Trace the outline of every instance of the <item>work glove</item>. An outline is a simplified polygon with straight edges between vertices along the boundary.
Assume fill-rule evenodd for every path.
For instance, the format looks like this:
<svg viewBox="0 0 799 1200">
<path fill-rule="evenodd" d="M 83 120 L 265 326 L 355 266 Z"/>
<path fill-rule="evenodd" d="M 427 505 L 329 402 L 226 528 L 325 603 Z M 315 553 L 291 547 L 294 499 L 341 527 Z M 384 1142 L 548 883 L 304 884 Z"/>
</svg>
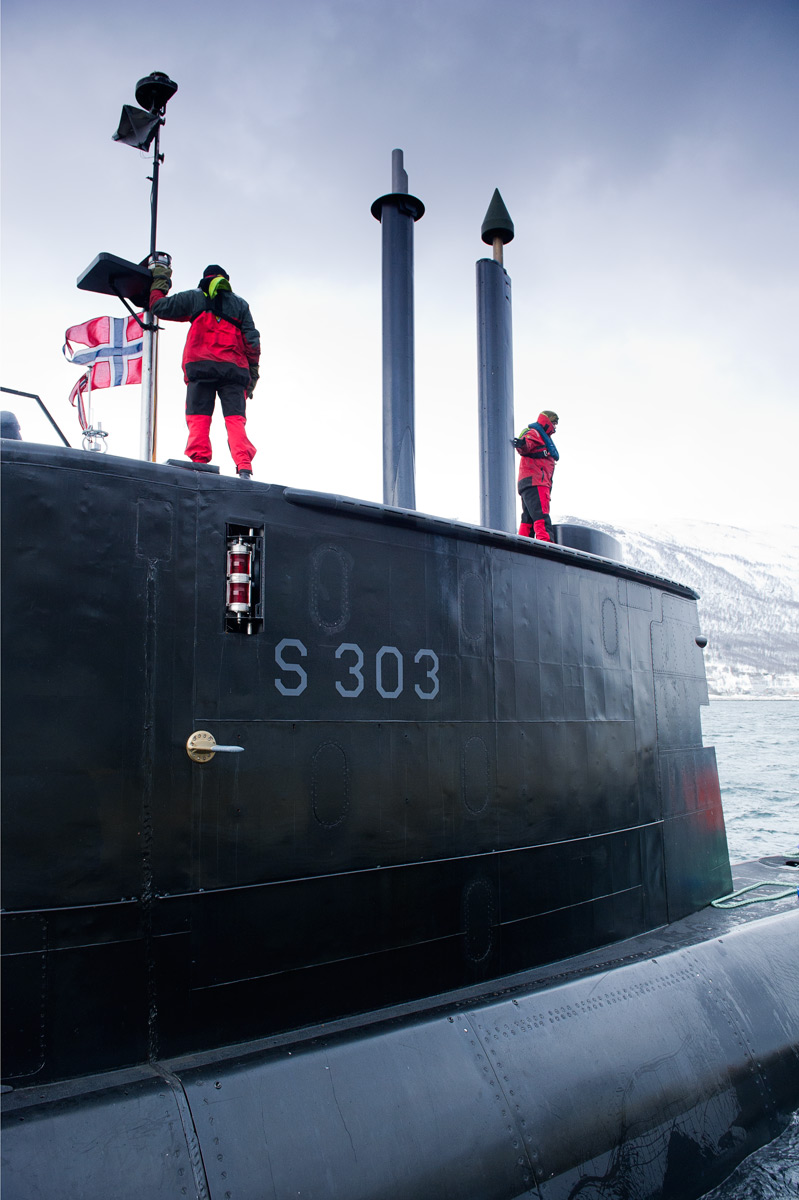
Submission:
<svg viewBox="0 0 799 1200">
<path fill-rule="evenodd" d="M 152 289 L 167 294 L 171 288 L 172 284 L 172 272 L 171 267 L 164 264 L 157 263 L 149 269 L 153 280 Z"/>
<path fill-rule="evenodd" d="M 256 386 L 259 378 L 259 367 L 251 363 L 250 368 L 250 383 L 246 391 L 246 395 L 248 399 L 252 398 Z"/>
</svg>

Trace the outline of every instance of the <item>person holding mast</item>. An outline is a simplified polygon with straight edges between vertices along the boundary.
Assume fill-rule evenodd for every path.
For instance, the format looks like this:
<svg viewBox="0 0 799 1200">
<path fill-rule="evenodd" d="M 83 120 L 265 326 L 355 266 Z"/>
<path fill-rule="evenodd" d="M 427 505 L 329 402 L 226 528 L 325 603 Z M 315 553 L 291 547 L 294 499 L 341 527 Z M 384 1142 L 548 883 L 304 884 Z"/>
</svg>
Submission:
<svg viewBox="0 0 799 1200">
<path fill-rule="evenodd" d="M 228 273 L 218 263 L 207 266 L 196 288 L 169 296 L 172 272 L 169 263 L 156 262 L 150 267 L 153 280 L 149 307 L 156 317 L 169 321 L 187 321 L 191 323 L 183 354 L 184 379 L 187 385 L 186 418 L 189 434 L 185 453 L 193 462 L 206 463 L 211 461 L 210 427 L 217 394 L 220 400 L 227 430 L 229 447 L 239 478 L 252 479 L 252 460 L 257 450 L 246 434 L 246 399 L 251 398 L 259 376 L 260 338 L 246 301 L 231 290 Z"/>
</svg>

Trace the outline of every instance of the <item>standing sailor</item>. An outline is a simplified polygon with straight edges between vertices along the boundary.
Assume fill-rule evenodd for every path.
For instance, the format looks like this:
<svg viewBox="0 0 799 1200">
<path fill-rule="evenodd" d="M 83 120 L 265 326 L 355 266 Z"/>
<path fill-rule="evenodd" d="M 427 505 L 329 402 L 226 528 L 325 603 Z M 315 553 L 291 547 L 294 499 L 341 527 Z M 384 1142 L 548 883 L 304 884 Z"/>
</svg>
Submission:
<svg viewBox="0 0 799 1200">
<path fill-rule="evenodd" d="M 157 262 L 151 269 L 153 284 L 150 296 L 150 310 L 163 320 L 192 322 L 183 353 L 184 378 L 187 384 L 186 414 L 189 436 L 185 453 L 193 462 L 208 463 L 212 456 L 210 430 L 216 395 L 220 398 L 227 431 L 229 448 L 240 479 L 252 479 L 252 460 L 257 450 L 246 435 L 246 399 L 252 395 L 259 376 L 260 338 L 246 301 L 231 290 L 228 273 L 218 264 L 207 265 L 197 288 L 166 297 L 171 285 L 171 267 Z"/>
<path fill-rule="evenodd" d="M 522 502 L 522 515 L 518 534 L 549 542 L 553 541 L 550 515 L 550 499 L 553 474 L 559 455 L 552 438 L 559 421 L 558 414 L 548 410 L 543 410 L 536 421 L 525 427 L 513 444 L 521 457 L 518 480 L 518 489 Z"/>
</svg>

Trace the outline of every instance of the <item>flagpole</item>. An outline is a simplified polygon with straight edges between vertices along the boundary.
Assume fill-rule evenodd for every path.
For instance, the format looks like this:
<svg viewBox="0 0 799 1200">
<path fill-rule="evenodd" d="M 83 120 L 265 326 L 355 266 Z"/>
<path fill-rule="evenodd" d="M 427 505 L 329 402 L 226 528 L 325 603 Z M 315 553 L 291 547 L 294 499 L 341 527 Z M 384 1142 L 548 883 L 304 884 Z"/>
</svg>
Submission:
<svg viewBox="0 0 799 1200">
<path fill-rule="evenodd" d="M 159 346 L 157 335 L 154 341 L 154 377 L 153 400 L 153 451 L 152 460 L 156 461 L 157 445 L 157 416 L 158 394 L 158 368 Z"/>
<path fill-rule="evenodd" d="M 155 401 L 157 366 L 157 322 L 149 308 L 144 314 L 140 435 L 140 457 L 149 463 L 155 460 Z M 160 132 L 161 120 L 155 131 L 151 199 L 151 217 L 149 262 L 152 266 L 156 250 L 158 192 L 160 161 Z"/>
<path fill-rule="evenodd" d="M 145 327 L 143 337 L 141 418 L 140 423 L 140 457 L 147 462 L 154 461 L 154 449 L 155 437 L 153 400 L 155 384 L 155 356 L 156 334 L 150 327 L 154 321 L 153 315 L 149 310 L 144 313 Z"/>
<path fill-rule="evenodd" d="M 87 376 L 86 401 L 85 413 L 87 428 L 86 432 L 87 436 L 84 439 L 84 448 L 87 448 L 85 443 L 88 439 L 91 442 L 89 435 L 93 425 L 92 418 L 92 369 L 90 366 Z"/>
</svg>

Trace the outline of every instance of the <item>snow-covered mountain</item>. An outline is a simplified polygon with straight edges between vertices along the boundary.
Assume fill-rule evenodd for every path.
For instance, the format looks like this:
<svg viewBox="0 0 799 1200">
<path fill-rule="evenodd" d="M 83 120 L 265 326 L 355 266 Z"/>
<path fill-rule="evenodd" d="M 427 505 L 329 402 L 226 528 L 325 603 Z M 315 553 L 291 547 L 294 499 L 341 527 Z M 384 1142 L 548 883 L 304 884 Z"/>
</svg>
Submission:
<svg viewBox="0 0 799 1200">
<path fill-rule="evenodd" d="M 620 540 L 626 564 L 687 584 L 699 593 L 700 623 L 709 640 L 705 655 L 706 671 L 712 696 L 799 696 L 799 528 L 785 525 L 753 530 L 694 521 L 676 521 L 668 525 L 627 523 L 622 526 L 564 516 L 561 521 L 594 526 Z"/>
</svg>

